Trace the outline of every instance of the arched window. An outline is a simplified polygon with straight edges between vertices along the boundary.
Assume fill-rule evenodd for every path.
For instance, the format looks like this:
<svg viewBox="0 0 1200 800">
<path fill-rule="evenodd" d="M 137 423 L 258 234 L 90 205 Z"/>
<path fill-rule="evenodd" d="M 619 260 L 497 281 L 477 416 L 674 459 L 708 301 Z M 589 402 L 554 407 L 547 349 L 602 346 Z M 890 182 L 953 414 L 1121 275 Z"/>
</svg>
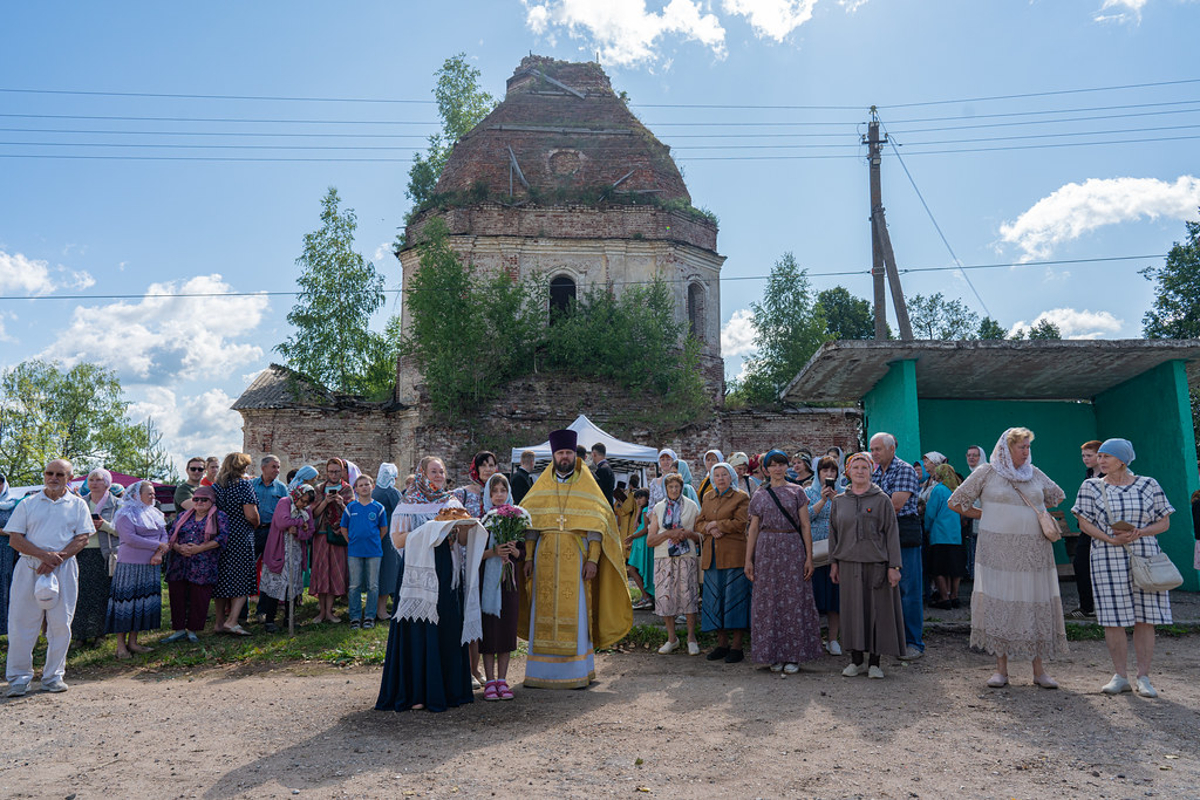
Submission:
<svg viewBox="0 0 1200 800">
<path fill-rule="evenodd" d="M 550 319 L 553 323 L 557 318 L 567 313 L 576 298 L 576 284 L 569 276 L 559 275 L 550 281 Z"/>
<path fill-rule="evenodd" d="M 687 305 L 689 328 L 691 335 L 700 341 L 704 341 L 705 327 L 705 306 L 704 289 L 700 283 L 691 283 L 688 288 Z"/>
</svg>

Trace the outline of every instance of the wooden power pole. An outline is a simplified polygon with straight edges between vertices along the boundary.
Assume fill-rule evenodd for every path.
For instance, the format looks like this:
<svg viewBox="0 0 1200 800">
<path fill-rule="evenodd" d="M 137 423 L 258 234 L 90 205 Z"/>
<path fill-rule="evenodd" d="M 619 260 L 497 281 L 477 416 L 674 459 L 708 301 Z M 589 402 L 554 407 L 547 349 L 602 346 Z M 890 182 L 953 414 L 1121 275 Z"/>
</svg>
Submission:
<svg viewBox="0 0 1200 800">
<path fill-rule="evenodd" d="M 894 255 L 887 228 L 882 201 L 880 168 L 882 145 L 888 142 L 886 136 L 880 139 L 880 126 L 876 107 L 872 106 L 867 136 L 862 141 L 869 146 L 869 161 L 872 245 L 872 268 L 874 303 L 874 331 L 876 340 L 885 340 L 887 336 L 886 315 L 885 276 L 890 287 L 901 340 L 913 340 L 913 336 Z"/>
</svg>

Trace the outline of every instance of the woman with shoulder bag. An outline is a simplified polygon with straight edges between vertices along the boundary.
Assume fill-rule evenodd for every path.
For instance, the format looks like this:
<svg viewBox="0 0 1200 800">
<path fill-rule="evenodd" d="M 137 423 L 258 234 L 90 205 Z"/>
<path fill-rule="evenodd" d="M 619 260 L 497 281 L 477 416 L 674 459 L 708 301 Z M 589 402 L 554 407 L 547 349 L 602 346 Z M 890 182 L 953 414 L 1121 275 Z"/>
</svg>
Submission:
<svg viewBox="0 0 1200 800">
<path fill-rule="evenodd" d="M 1066 498 L 1062 489 L 1032 464 L 1031 443 L 1035 435 L 1027 428 L 1017 427 L 1006 430 L 996 443 L 989 463 L 978 468 L 950 495 L 947 505 L 963 516 L 980 520 L 971 608 L 971 644 L 996 656 L 996 671 L 987 682 L 989 688 L 1001 688 L 1009 684 L 1008 659 L 1012 657 L 1031 660 L 1034 684 L 1049 690 L 1059 686 L 1044 670 L 1043 659 L 1067 653 L 1068 647 L 1052 543 L 1040 517 Z M 972 507 L 976 500 L 981 500 L 981 508 Z"/>
<path fill-rule="evenodd" d="M 1082 484 L 1072 511 L 1078 519 L 1080 530 L 1094 539 L 1091 549 L 1090 562 L 1098 623 L 1105 628 L 1105 639 L 1116 673 L 1100 691 L 1107 694 L 1117 694 L 1134 690 L 1126 676 L 1128 645 L 1124 628 L 1131 626 L 1138 670 L 1136 690 L 1139 695 L 1150 698 L 1159 696 L 1149 680 L 1155 637 L 1154 625 L 1172 623 L 1168 591 L 1148 591 L 1135 583 L 1130 564 L 1132 557 L 1153 558 L 1162 552 L 1155 537 L 1169 529 L 1169 517 L 1174 511 L 1160 485 L 1152 478 L 1134 475 L 1127 466 L 1136 458 L 1132 444 L 1127 439 L 1108 439 L 1099 448 L 1098 460 L 1105 477 L 1089 479 Z"/>
</svg>

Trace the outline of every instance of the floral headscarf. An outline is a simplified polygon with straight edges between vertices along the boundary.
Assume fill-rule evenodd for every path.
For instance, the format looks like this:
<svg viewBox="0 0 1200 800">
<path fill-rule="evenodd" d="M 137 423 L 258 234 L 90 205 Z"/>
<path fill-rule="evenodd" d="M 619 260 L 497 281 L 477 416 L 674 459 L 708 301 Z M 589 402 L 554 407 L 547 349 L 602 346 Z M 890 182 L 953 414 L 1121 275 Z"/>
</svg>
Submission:
<svg viewBox="0 0 1200 800">
<path fill-rule="evenodd" d="M 452 494 L 453 490 L 446 488 L 439 490 L 434 489 L 423 473 L 418 471 L 415 476 L 413 485 L 407 489 L 404 495 L 405 502 L 409 504 L 422 504 L 442 502 Z"/>
<path fill-rule="evenodd" d="M 1007 439 L 1009 432 L 1014 428 L 1009 428 L 1004 431 L 999 438 L 992 452 L 990 463 L 993 470 L 1006 479 L 1018 482 L 1032 480 L 1033 474 L 1032 453 L 1028 460 L 1018 468 L 1014 466 Z"/>
</svg>

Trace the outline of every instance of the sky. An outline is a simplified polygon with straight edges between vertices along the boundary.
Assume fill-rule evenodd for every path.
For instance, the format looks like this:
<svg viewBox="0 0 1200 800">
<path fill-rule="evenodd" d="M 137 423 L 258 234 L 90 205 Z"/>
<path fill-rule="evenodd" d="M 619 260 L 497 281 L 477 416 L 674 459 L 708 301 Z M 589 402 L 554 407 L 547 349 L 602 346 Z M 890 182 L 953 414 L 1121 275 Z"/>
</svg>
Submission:
<svg viewBox="0 0 1200 800">
<path fill-rule="evenodd" d="M 229 407 L 291 332 L 285 318 L 295 291 L 303 235 L 319 227 L 320 200 L 332 185 L 358 217 L 357 247 L 399 291 L 401 270 L 388 249 L 410 204 L 404 193 L 410 160 L 437 126 L 433 75 L 447 57 L 463 51 L 498 98 L 521 58 L 532 52 L 567 60 L 599 60 L 638 116 L 673 150 L 694 202 L 720 218 L 722 344 L 730 378 L 754 349 L 748 313 L 776 259 L 791 251 L 817 291 L 840 285 L 865 298 L 871 295 L 868 173 L 860 138 L 873 105 L 890 139 L 882 165 L 883 199 L 905 293 L 953 297 L 1012 331 L 1049 318 L 1069 337 L 1137 338 L 1155 288 L 1138 271 L 1155 265 L 1200 214 L 1200 69 L 1193 50 L 1200 9 L 1197 0 L 922 0 L 507 0 L 325 3 L 288 1 L 246 3 L 4 3 L 0 16 L 0 368 L 32 358 L 100 362 L 120 377 L 135 419 L 153 418 L 175 460 L 241 449 L 241 417 Z M 399 311 L 397 290 L 376 322 Z"/>
</svg>

